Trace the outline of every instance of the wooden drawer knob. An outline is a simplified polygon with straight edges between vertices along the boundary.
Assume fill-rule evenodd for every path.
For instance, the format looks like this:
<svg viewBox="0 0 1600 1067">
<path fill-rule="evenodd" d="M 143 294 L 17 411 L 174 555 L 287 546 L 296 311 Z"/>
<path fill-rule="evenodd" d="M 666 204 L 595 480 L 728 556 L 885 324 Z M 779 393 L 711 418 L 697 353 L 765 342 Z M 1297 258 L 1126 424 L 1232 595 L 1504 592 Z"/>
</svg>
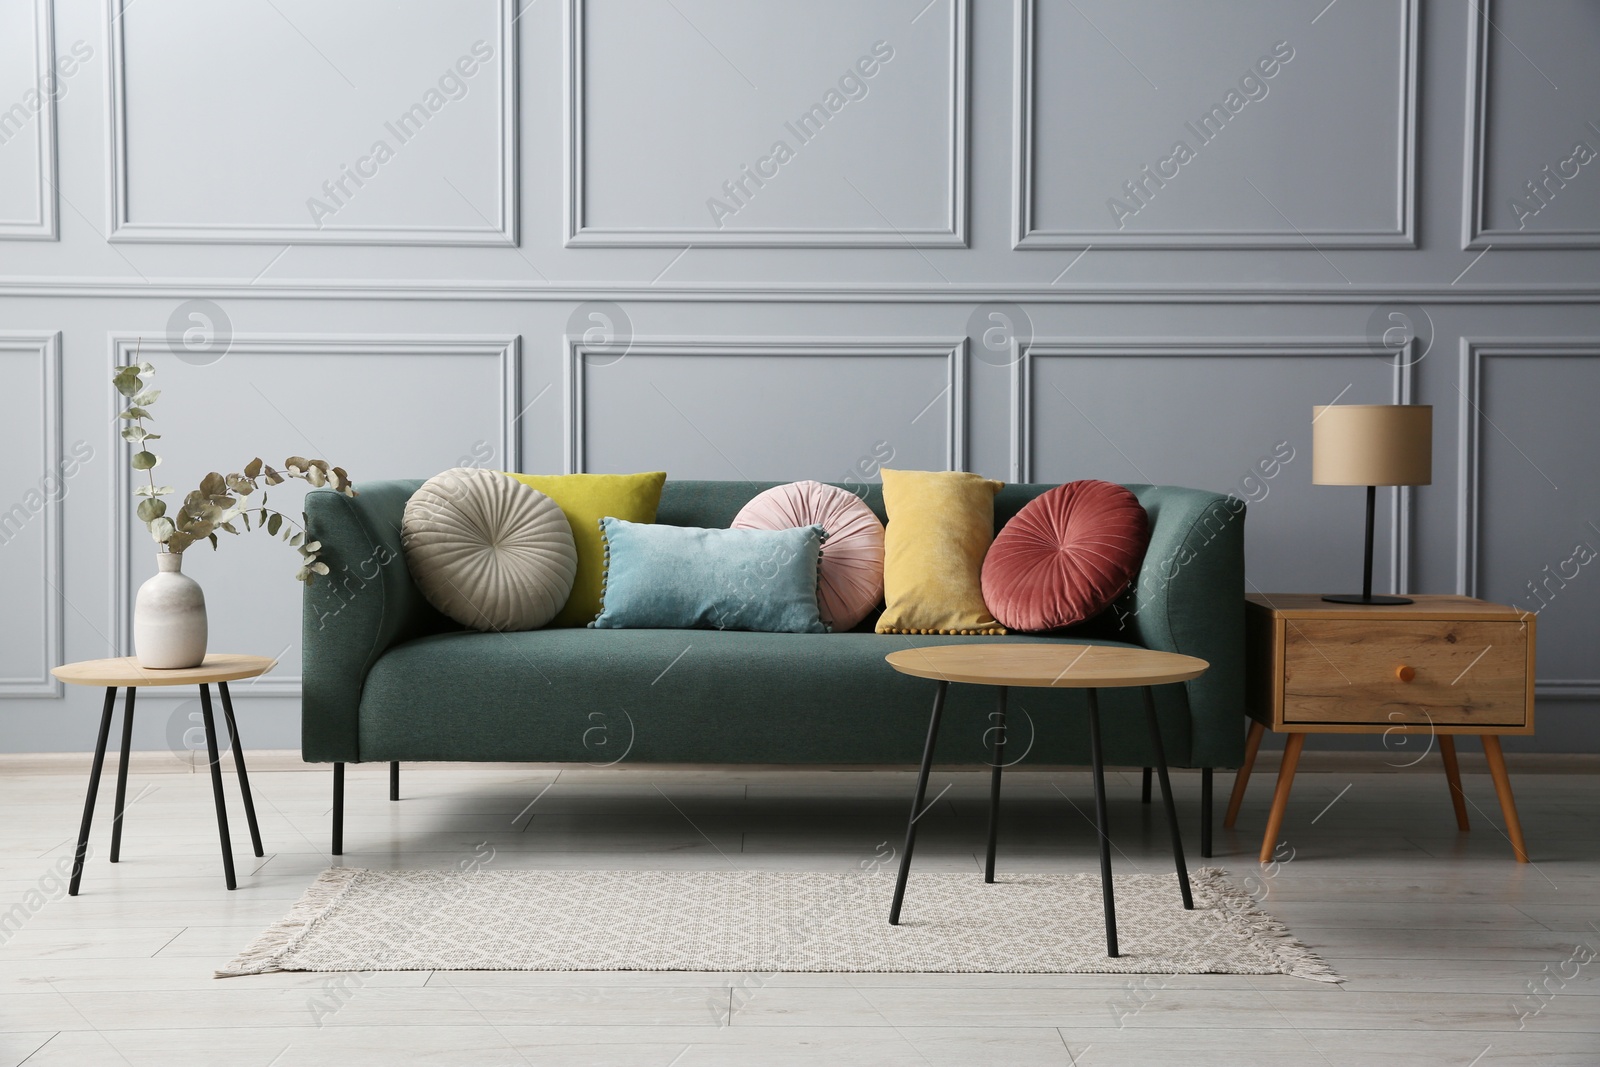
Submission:
<svg viewBox="0 0 1600 1067">
<path fill-rule="evenodd" d="M 1397 678 L 1403 682 L 1410 682 L 1415 678 L 1416 672 L 1415 668 L 1407 665 L 1402 665 L 1397 667 L 1395 673 Z"/>
</svg>

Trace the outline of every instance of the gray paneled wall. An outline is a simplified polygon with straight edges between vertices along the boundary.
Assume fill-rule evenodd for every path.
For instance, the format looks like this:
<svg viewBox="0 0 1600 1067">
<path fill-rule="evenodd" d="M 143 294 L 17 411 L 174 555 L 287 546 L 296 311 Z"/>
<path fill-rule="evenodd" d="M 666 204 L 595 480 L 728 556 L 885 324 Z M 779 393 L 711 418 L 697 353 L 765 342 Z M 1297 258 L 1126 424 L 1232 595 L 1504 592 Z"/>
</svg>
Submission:
<svg viewBox="0 0 1600 1067">
<path fill-rule="evenodd" d="M 1358 581 L 1360 492 L 1310 484 L 1310 406 L 1335 401 L 1416 401 L 1435 405 L 1435 483 L 1380 495 L 1380 583 L 1411 591 L 1474 593 L 1539 611 L 1539 732 L 1519 748 L 1600 751 L 1600 438 L 1592 416 L 1600 388 L 1600 14 L 1584 0 L 1254 0 L 1201 6 L 1179 0 L 831 0 L 803 5 L 722 0 L 361 0 L 216 6 L 196 0 L 0 0 L 0 360 L 8 401 L 0 449 L 0 750 L 81 750 L 90 744 L 95 694 L 55 687 L 49 665 L 127 651 L 132 593 L 153 568 L 148 541 L 133 518 L 108 372 L 135 349 L 157 363 L 163 481 L 180 486 L 254 456 L 325 455 L 363 478 L 422 476 L 459 463 L 546 471 L 664 468 L 677 477 L 871 479 L 880 466 L 963 467 L 1008 480 L 1091 477 L 1204 486 L 1248 499 L 1249 581 L 1260 590 L 1334 590 Z M 248 539 L 185 558 L 209 594 L 215 647 L 281 655 L 279 673 L 236 690 L 251 745 L 297 746 L 298 590 L 283 546 Z M 137 744 L 186 752 L 191 701 L 150 694 Z"/>
</svg>

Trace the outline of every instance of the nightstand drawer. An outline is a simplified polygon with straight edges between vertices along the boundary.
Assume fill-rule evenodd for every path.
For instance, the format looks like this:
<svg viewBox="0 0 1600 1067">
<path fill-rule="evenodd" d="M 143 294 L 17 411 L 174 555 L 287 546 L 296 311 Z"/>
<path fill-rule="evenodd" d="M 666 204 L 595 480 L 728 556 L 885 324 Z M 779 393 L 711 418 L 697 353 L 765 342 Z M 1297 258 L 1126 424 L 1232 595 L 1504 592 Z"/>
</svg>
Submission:
<svg viewBox="0 0 1600 1067">
<path fill-rule="evenodd" d="M 1288 619 L 1282 635 L 1282 721 L 1286 723 L 1433 723 L 1442 725 L 1522 727 L 1527 719 L 1528 629 L 1516 621 L 1476 621 Z"/>
</svg>

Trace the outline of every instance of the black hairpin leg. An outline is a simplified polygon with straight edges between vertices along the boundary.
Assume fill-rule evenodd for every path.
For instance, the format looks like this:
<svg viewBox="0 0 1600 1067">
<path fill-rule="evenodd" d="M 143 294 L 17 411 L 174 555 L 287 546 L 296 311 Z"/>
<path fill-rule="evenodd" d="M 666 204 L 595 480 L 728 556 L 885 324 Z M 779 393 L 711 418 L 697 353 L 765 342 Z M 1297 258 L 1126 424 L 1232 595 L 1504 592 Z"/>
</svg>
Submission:
<svg viewBox="0 0 1600 1067">
<path fill-rule="evenodd" d="M 117 687 L 108 687 L 103 706 L 102 718 L 94 757 L 69 886 L 69 895 L 77 896 L 85 861 L 92 819 L 116 697 Z"/>
<path fill-rule="evenodd" d="M 993 758 L 991 777 L 989 823 L 985 878 L 985 883 L 993 883 L 997 844 L 1001 782 L 1006 733 L 1007 687 L 998 685 L 997 709 L 995 713 L 996 722 L 992 728 L 994 735 L 992 748 Z"/>
<path fill-rule="evenodd" d="M 1156 762 L 1172 845 L 1175 864 L 1185 909 L 1192 910 L 1194 906 L 1183 853 L 1178 819 L 1170 785 L 1168 769 L 1151 687 L 1147 686 L 1142 688 L 1147 721 Z"/>
<path fill-rule="evenodd" d="M 207 749 L 227 888 L 232 891 L 237 887 L 228 825 L 213 712 L 210 698 L 209 685 L 201 684 L 200 689 L 203 722 L 207 745 Z"/>
<path fill-rule="evenodd" d="M 399 779 L 400 765 L 399 761 L 391 761 L 390 766 L 390 802 L 396 802 L 400 799 L 399 792 Z"/>
<path fill-rule="evenodd" d="M 218 686 L 225 719 L 229 731 L 235 764 L 255 856 L 262 857 L 264 853 L 241 743 L 227 683 L 219 681 Z"/>
<path fill-rule="evenodd" d="M 1152 802 L 1152 768 L 1149 766 L 1144 766 L 1142 772 L 1141 803 L 1148 805 Z"/>
<path fill-rule="evenodd" d="M 916 825 L 923 813 L 922 809 L 948 684 L 944 681 L 938 681 L 931 718 L 917 785 L 911 810 L 889 919 L 890 925 L 898 925 L 916 834 Z"/>
<path fill-rule="evenodd" d="M 1099 837 L 1100 864 L 1108 957 L 1119 957 L 1110 853 L 1110 846 L 1097 690 L 1086 688 L 1095 792 L 1097 830 Z"/>
<path fill-rule="evenodd" d="M 128 766 L 130 759 L 132 727 L 134 716 L 136 687 L 129 686 L 126 691 L 123 715 L 123 729 L 114 806 L 114 819 L 109 860 L 113 863 L 119 862 L 124 815 Z"/>
<path fill-rule="evenodd" d="M 336 762 L 333 766 L 333 796 L 331 842 L 331 854 L 340 856 L 343 851 L 343 834 L 345 767 L 344 762 Z"/>
<path fill-rule="evenodd" d="M 1212 814 L 1213 768 L 1203 767 L 1201 777 L 1201 856 L 1209 859 L 1213 855 L 1212 842 Z"/>
</svg>

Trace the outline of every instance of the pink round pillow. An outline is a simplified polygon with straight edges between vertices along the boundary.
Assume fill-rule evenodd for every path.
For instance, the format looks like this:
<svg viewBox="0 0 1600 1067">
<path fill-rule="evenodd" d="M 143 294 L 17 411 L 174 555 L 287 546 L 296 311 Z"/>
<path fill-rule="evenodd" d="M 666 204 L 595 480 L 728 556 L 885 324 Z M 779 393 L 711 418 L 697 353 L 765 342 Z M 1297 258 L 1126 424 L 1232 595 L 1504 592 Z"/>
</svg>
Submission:
<svg viewBox="0 0 1600 1067">
<path fill-rule="evenodd" d="M 809 480 L 786 484 L 764 491 L 749 501 L 732 521 L 732 528 L 779 530 L 815 524 L 822 525 L 827 535 L 821 550 L 818 601 L 820 617 L 836 632 L 851 630 L 882 602 L 884 587 L 884 526 L 864 501 L 844 489 Z"/>
<path fill-rule="evenodd" d="M 1048 631 L 1085 620 L 1105 610 L 1136 577 L 1149 543 L 1149 518 L 1133 493 L 1120 485 L 1085 479 L 1052 488 L 1025 505 L 996 536 L 982 564 L 981 585 L 985 605 L 1004 627 L 1021 631 Z"/>
</svg>

